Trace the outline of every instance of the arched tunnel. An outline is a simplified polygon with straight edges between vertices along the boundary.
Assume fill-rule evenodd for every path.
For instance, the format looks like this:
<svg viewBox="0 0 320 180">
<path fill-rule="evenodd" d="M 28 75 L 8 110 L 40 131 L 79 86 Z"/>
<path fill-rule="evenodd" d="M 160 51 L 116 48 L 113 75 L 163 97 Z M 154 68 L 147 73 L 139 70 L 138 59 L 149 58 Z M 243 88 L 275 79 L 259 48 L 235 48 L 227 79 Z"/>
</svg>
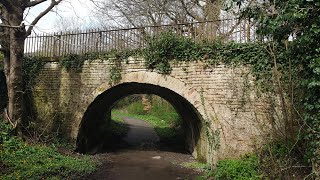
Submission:
<svg viewBox="0 0 320 180">
<path fill-rule="evenodd" d="M 109 142 L 104 142 L 103 136 L 104 130 L 103 126 L 107 125 L 111 118 L 111 111 L 115 103 L 121 99 L 127 96 L 135 94 L 152 94 L 157 95 L 168 101 L 174 107 L 177 112 L 181 117 L 183 121 L 183 126 L 185 133 L 185 138 L 186 150 L 191 153 L 193 152 L 195 148 L 200 137 L 201 127 L 201 116 L 192 104 L 183 97 L 175 92 L 169 89 L 159 86 L 150 84 L 140 83 L 123 83 L 110 88 L 95 98 L 95 100 L 90 104 L 85 113 L 82 119 L 80 126 L 79 133 L 77 139 L 77 151 L 83 153 L 87 153 L 99 148 L 101 144 Z"/>
</svg>

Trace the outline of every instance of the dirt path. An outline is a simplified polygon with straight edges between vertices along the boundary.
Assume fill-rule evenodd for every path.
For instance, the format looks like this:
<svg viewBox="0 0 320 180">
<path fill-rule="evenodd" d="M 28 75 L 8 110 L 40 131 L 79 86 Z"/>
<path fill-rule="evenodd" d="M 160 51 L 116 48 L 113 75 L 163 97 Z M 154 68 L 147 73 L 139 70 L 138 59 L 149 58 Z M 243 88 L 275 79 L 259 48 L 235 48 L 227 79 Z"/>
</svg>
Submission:
<svg viewBox="0 0 320 180">
<path fill-rule="evenodd" d="M 150 145 L 156 144 L 159 142 L 159 138 L 154 129 L 150 124 L 144 121 L 127 117 L 123 117 L 124 122 L 128 124 L 129 126 L 129 130 L 126 137 L 125 136 L 124 141 L 128 143 L 129 145 L 137 147 L 143 147 L 149 144 Z"/>
<path fill-rule="evenodd" d="M 151 125 L 141 120 L 124 117 L 124 121 L 128 123 L 130 128 L 127 135 L 124 139 L 127 143 L 135 147 L 131 150 L 127 150 L 111 153 L 102 154 L 103 160 L 103 165 L 95 172 L 86 177 L 86 179 L 92 179 L 97 180 L 101 179 L 114 180 L 161 180 L 194 179 L 201 174 L 200 172 L 180 166 L 182 163 L 193 162 L 195 161 L 191 155 L 178 153 L 150 150 L 151 151 L 143 150 L 137 150 L 146 144 L 159 142 L 159 138 Z"/>
</svg>

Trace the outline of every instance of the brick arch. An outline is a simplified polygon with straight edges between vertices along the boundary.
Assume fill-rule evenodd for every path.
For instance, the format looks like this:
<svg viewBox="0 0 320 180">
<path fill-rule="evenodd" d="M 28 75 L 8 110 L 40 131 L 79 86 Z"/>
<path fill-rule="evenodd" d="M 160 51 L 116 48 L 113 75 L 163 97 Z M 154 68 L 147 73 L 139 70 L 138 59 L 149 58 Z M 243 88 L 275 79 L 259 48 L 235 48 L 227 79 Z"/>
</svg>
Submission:
<svg viewBox="0 0 320 180">
<path fill-rule="evenodd" d="M 108 82 L 103 83 L 88 95 L 84 103 L 85 105 L 83 109 L 80 108 L 77 113 L 81 120 L 78 125 L 79 128 L 77 132 L 79 132 L 77 136 L 78 146 L 88 147 L 89 146 L 94 146 L 90 144 L 90 138 L 86 139 L 90 132 L 88 129 L 93 128 L 100 122 L 91 122 L 90 118 L 95 119 L 102 119 L 105 117 L 110 116 L 111 105 L 116 101 L 130 94 L 145 93 L 155 94 L 160 96 L 167 100 L 172 104 L 188 123 L 190 127 L 190 134 L 188 135 L 190 152 L 197 158 L 209 161 L 215 161 L 215 158 L 208 154 L 207 141 L 202 125 L 203 119 L 209 118 L 211 119 L 216 116 L 207 112 L 214 112 L 209 104 L 196 89 L 175 78 L 168 75 L 162 75 L 155 72 L 141 71 L 143 72 L 135 72 L 124 74 L 121 79 L 117 84 L 112 85 Z M 100 114 L 97 112 L 102 112 L 105 105 L 107 106 L 105 112 Z M 197 123 L 192 121 L 197 117 Z M 91 139 L 97 138 L 96 136 L 92 136 Z M 88 149 L 84 148 L 85 152 Z M 96 117 L 89 117 L 93 115 Z"/>
</svg>

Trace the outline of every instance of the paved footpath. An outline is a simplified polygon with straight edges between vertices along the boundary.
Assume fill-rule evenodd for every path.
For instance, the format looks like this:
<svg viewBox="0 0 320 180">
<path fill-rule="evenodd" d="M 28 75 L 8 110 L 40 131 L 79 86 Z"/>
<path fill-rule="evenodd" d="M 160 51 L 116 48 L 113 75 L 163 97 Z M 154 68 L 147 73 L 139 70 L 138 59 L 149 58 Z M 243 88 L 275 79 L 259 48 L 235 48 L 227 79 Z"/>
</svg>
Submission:
<svg viewBox="0 0 320 180">
<path fill-rule="evenodd" d="M 95 172 L 89 175 L 86 179 L 91 179 L 98 180 L 102 179 L 111 180 L 163 180 L 194 179 L 201 174 L 197 171 L 180 166 L 179 164 L 187 162 L 191 162 L 195 161 L 191 155 L 185 154 L 161 151 L 151 151 L 134 149 L 132 150 L 128 150 L 105 154 L 104 153 L 105 161 L 101 167 Z M 135 146 L 140 146 L 149 143 L 158 143 L 159 138 L 150 124 L 141 120 L 125 117 L 124 116 L 124 121 L 129 124 L 129 130 L 127 135 L 124 139 L 128 144 Z"/>
</svg>

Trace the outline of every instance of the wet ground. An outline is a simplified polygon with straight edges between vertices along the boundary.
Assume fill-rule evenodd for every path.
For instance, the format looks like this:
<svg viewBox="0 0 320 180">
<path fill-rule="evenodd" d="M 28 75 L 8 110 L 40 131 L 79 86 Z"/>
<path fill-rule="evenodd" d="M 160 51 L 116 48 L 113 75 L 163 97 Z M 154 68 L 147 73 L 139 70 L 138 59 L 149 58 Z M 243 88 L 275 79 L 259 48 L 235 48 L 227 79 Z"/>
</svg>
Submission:
<svg viewBox="0 0 320 180">
<path fill-rule="evenodd" d="M 202 174 L 199 171 L 181 166 L 182 163 L 195 162 L 194 158 L 188 154 L 179 153 L 162 151 L 152 148 L 154 144 L 158 144 L 159 138 L 151 125 L 141 120 L 124 117 L 124 121 L 129 124 L 129 130 L 127 136 L 123 140 L 127 142 L 132 148 L 130 149 L 122 150 L 117 152 L 107 153 L 100 155 L 103 162 L 102 166 L 95 172 L 86 177 L 86 179 L 92 179 L 99 180 L 97 179 L 118 180 L 160 180 L 195 179 Z"/>
</svg>

